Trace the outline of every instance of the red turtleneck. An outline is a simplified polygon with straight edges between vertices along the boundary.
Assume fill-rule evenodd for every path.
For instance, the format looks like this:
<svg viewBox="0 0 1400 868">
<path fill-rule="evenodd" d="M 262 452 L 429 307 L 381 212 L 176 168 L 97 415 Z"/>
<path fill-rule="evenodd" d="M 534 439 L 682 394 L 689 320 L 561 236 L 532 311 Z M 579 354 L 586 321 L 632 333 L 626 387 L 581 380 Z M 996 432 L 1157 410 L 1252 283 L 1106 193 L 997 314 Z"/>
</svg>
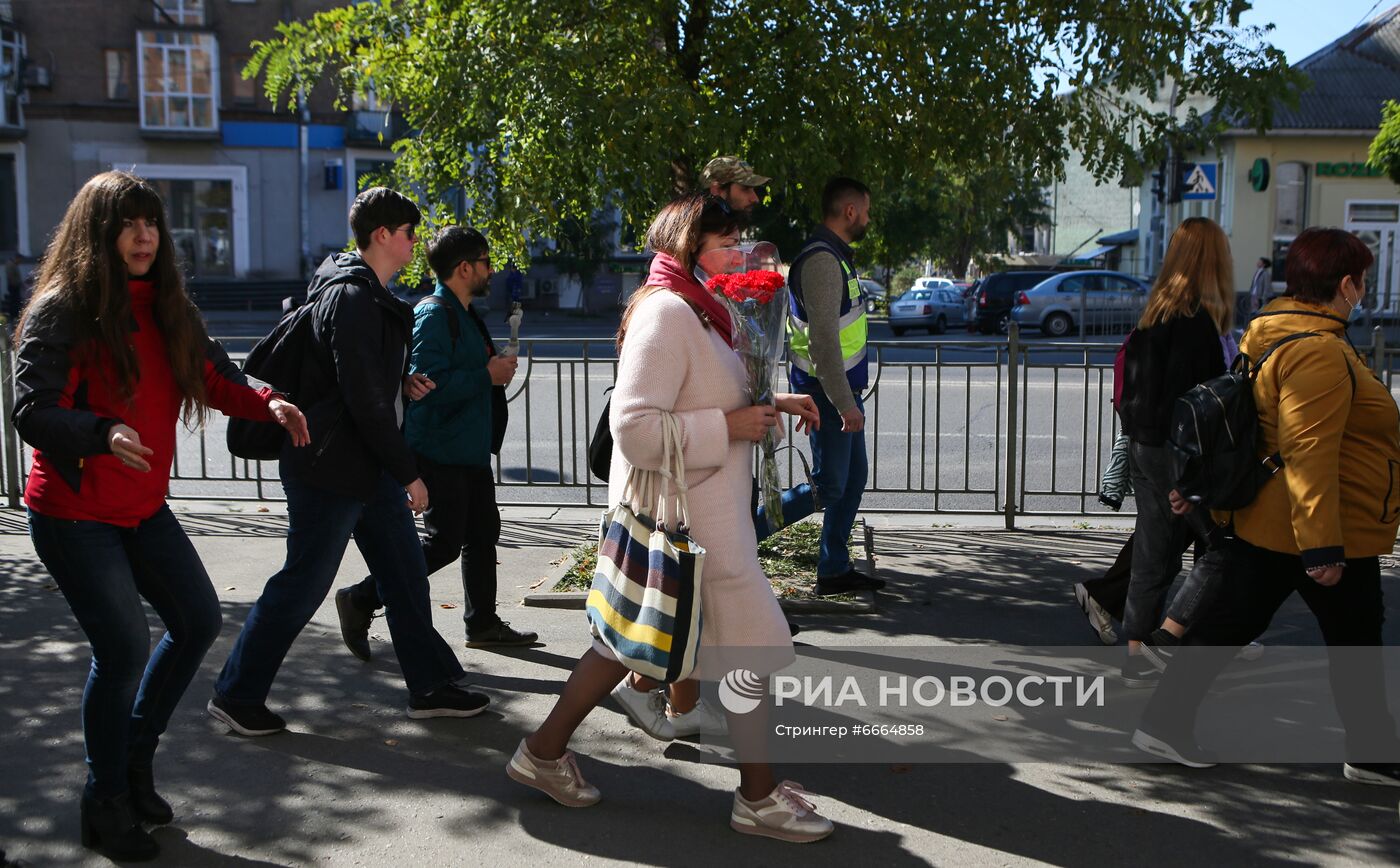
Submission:
<svg viewBox="0 0 1400 868">
<path fill-rule="evenodd" d="M 135 430 L 153 454 L 147 458 L 152 470 L 143 473 L 127 466 L 109 452 L 84 458 L 80 490 L 74 491 L 49 464 L 42 452 L 36 449 L 25 492 L 25 502 L 32 510 L 53 518 L 96 521 L 132 528 L 155 513 L 164 504 L 176 442 L 178 418 L 182 396 L 171 372 L 165 341 L 153 317 L 154 285 L 150 280 L 131 280 L 128 284 L 135 327 L 130 340 L 136 353 L 139 376 L 131 401 L 120 400 L 109 378 L 100 371 L 102 355 L 69 353 L 73 361 L 59 406 L 73 408 L 77 400 L 85 410 L 120 420 Z M 257 420 L 270 418 L 267 406 L 272 390 L 256 390 L 224 379 L 206 359 L 203 373 L 208 405 L 228 415 Z"/>
</svg>

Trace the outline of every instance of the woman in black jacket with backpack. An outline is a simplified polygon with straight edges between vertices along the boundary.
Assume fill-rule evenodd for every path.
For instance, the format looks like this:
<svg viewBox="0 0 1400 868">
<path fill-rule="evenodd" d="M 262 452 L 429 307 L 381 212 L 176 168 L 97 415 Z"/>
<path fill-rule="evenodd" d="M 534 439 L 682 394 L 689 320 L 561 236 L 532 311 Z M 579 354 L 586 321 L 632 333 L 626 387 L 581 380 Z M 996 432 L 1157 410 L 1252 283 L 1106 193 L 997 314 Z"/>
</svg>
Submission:
<svg viewBox="0 0 1400 868">
<path fill-rule="evenodd" d="M 1143 643 L 1159 646 L 1175 644 L 1175 634 L 1167 626 L 1183 631 L 1214 590 L 1207 571 L 1194 571 L 1173 601 L 1162 629 L 1165 596 L 1182 565 L 1181 554 L 1192 531 L 1185 517 L 1173 514 L 1168 497 L 1174 486 L 1166 446 L 1174 400 L 1198 384 L 1226 372 L 1221 337 L 1230 331 L 1233 306 L 1232 264 L 1227 236 L 1215 222 L 1198 216 L 1183 221 L 1174 232 L 1146 308 L 1126 348 L 1124 366 L 1125 381 L 1119 411 L 1124 430 L 1130 438 L 1130 465 L 1138 509 L 1128 593 L 1122 629 L 1129 642 L 1129 656 L 1123 667 L 1123 681 L 1130 687 L 1152 686 L 1157 676 L 1157 666 L 1143 654 Z"/>
</svg>

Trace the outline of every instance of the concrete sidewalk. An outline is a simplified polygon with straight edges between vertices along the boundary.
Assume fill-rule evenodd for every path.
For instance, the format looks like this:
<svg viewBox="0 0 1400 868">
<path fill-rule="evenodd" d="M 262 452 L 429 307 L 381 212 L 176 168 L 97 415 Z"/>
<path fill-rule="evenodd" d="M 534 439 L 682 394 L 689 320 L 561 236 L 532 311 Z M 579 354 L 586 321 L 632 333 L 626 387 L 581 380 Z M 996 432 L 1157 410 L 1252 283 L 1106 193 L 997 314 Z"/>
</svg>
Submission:
<svg viewBox="0 0 1400 868">
<path fill-rule="evenodd" d="M 539 509 L 507 511 L 500 554 L 502 615 L 518 627 L 539 631 L 544 647 L 497 653 L 461 648 L 461 587 L 452 569 L 432 580 L 437 627 L 458 649 L 473 682 L 493 698 L 491 710 L 471 720 L 408 721 L 405 693 L 382 620 L 372 630 L 375 661 L 362 665 L 343 649 L 331 600 L 322 606 L 284 664 L 270 704 L 289 719 L 289 733 L 243 740 L 211 722 L 203 711 L 213 680 L 263 582 L 282 562 L 286 521 L 278 506 L 197 504 L 180 513 L 223 601 L 225 628 L 172 722 L 157 762 L 157 780 L 177 811 L 176 824 L 156 832 L 166 865 L 573 865 L 581 861 L 675 865 L 807 863 L 829 865 L 1211 864 L 1248 865 L 1393 863 L 1400 849 L 1395 790 L 1347 784 L 1334 766 L 1224 766 L 1199 773 L 1166 765 L 816 765 L 780 768 L 781 775 L 802 782 L 839 828 L 826 842 L 803 848 L 736 835 L 726 827 L 735 772 L 702 762 L 693 747 L 651 741 L 608 704 L 585 720 L 573 744 L 586 776 L 604 792 L 603 804 L 587 811 L 569 811 L 506 779 L 504 765 L 521 737 L 543 718 L 589 638 L 580 612 L 517 607 L 524 593 L 552 582 L 567 551 L 595 533 L 596 513 Z M 944 643 L 1078 645 L 1092 640 L 1069 587 L 1108 566 L 1127 528 L 1058 526 L 1006 531 L 940 517 L 873 518 L 881 574 L 891 582 L 872 615 L 803 616 L 799 641 L 816 646 Z M 87 644 L 30 545 L 22 513 L 0 509 L 0 849 L 30 865 L 106 864 L 78 846 L 77 799 L 84 774 L 77 709 L 87 666 Z M 1310 615 L 1294 599 L 1265 640 L 1311 645 L 1319 640 Z M 1386 641 L 1400 643 L 1400 587 L 1392 564 L 1385 573 L 1391 608 Z M 352 545 L 339 575 L 340 586 L 363 577 L 364 565 Z"/>
</svg>

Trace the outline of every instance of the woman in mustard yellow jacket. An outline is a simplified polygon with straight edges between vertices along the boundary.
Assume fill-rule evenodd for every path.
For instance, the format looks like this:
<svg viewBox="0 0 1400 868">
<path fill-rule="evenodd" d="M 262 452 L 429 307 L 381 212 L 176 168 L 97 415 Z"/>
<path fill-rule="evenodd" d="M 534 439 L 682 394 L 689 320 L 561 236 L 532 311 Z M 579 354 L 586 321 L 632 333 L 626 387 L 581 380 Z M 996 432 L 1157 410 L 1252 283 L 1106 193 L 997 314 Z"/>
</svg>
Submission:
<svg viewBox="0 0 1400 868">
<path fill-rule="evenodd" d="M 1296 591 L 1313 612 L 1328 646 L 1364 646 L 1369 650 L 1349 649 L 1343 671 L 1339 654 L 1332 655 L 1331 682 L 1337 708 L 1346 730 L 1346 778 L 1362 782 L 1400 786 L 1400 745 L 1385 697 L 1381 651 L 1383 610 L 1378 556 L 1391 553 L 1400 519 L 1400 411 L 1386 386 L 1372 373 L 1347 339 L 1345 327 L 1364 296 L 1365 274 L 1374 257 L 1358 238 L 1340 229 L 1308 229 L 1293 242 L 1286 263 L 1287 293 L 1263 307 L 1243 339 L 1240 352 L 1256 360 L 1288 334 L 1317 333 L 1282 345 L 1261 367 L 1253 389 L 1261 426 L 1260 456 L 1281 455 L 1283 468 L 1261 488 L 1253 503 L 1233 514 L 1234 531 L 1225 583 L 1213 606 L 1198 621 L 1184 644 L 1220 647 L 1169 667 L 1132 741 L 1143 750 L 1196 768 L 1213 764 L 1213 759 L 1193 742 L 1196 709 L 1209 686 L 1239 647 L 1261 635 L 1283 602 Z M 1190 506 L 1174 496 L 1173 510 L 1184 513 Z"/>
</svg>

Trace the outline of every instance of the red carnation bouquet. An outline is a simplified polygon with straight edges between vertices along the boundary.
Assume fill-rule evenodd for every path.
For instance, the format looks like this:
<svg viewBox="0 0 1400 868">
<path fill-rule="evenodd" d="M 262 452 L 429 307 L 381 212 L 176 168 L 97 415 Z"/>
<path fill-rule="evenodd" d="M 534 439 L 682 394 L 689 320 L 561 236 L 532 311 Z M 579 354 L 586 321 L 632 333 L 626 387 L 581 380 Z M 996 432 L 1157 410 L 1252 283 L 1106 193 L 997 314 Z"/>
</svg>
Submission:
<svg viewBox="0 0 1400 868">
<path fill-rule="evenodd" d="M 705 284 L 721 301 L 730 312 L 733 347 L 745 365 L 749 398 L 755 404 L 773 404 L 777 377 L 781 370 L 788 302 L 786 279 L 778 270 L 779 264 L 776 247 L 769 242 L 760 242 L 748 247 L 711 251 L 701 257 L 700 268 L 712 275 Z M 762 503 L 771 529 L 776 530 L 783 525 L 782 492 L 775 454 L 778 447 L 777 429 L 770 429 L 759 444 L 761 454 L 757 475 Z"/>
</svg>

